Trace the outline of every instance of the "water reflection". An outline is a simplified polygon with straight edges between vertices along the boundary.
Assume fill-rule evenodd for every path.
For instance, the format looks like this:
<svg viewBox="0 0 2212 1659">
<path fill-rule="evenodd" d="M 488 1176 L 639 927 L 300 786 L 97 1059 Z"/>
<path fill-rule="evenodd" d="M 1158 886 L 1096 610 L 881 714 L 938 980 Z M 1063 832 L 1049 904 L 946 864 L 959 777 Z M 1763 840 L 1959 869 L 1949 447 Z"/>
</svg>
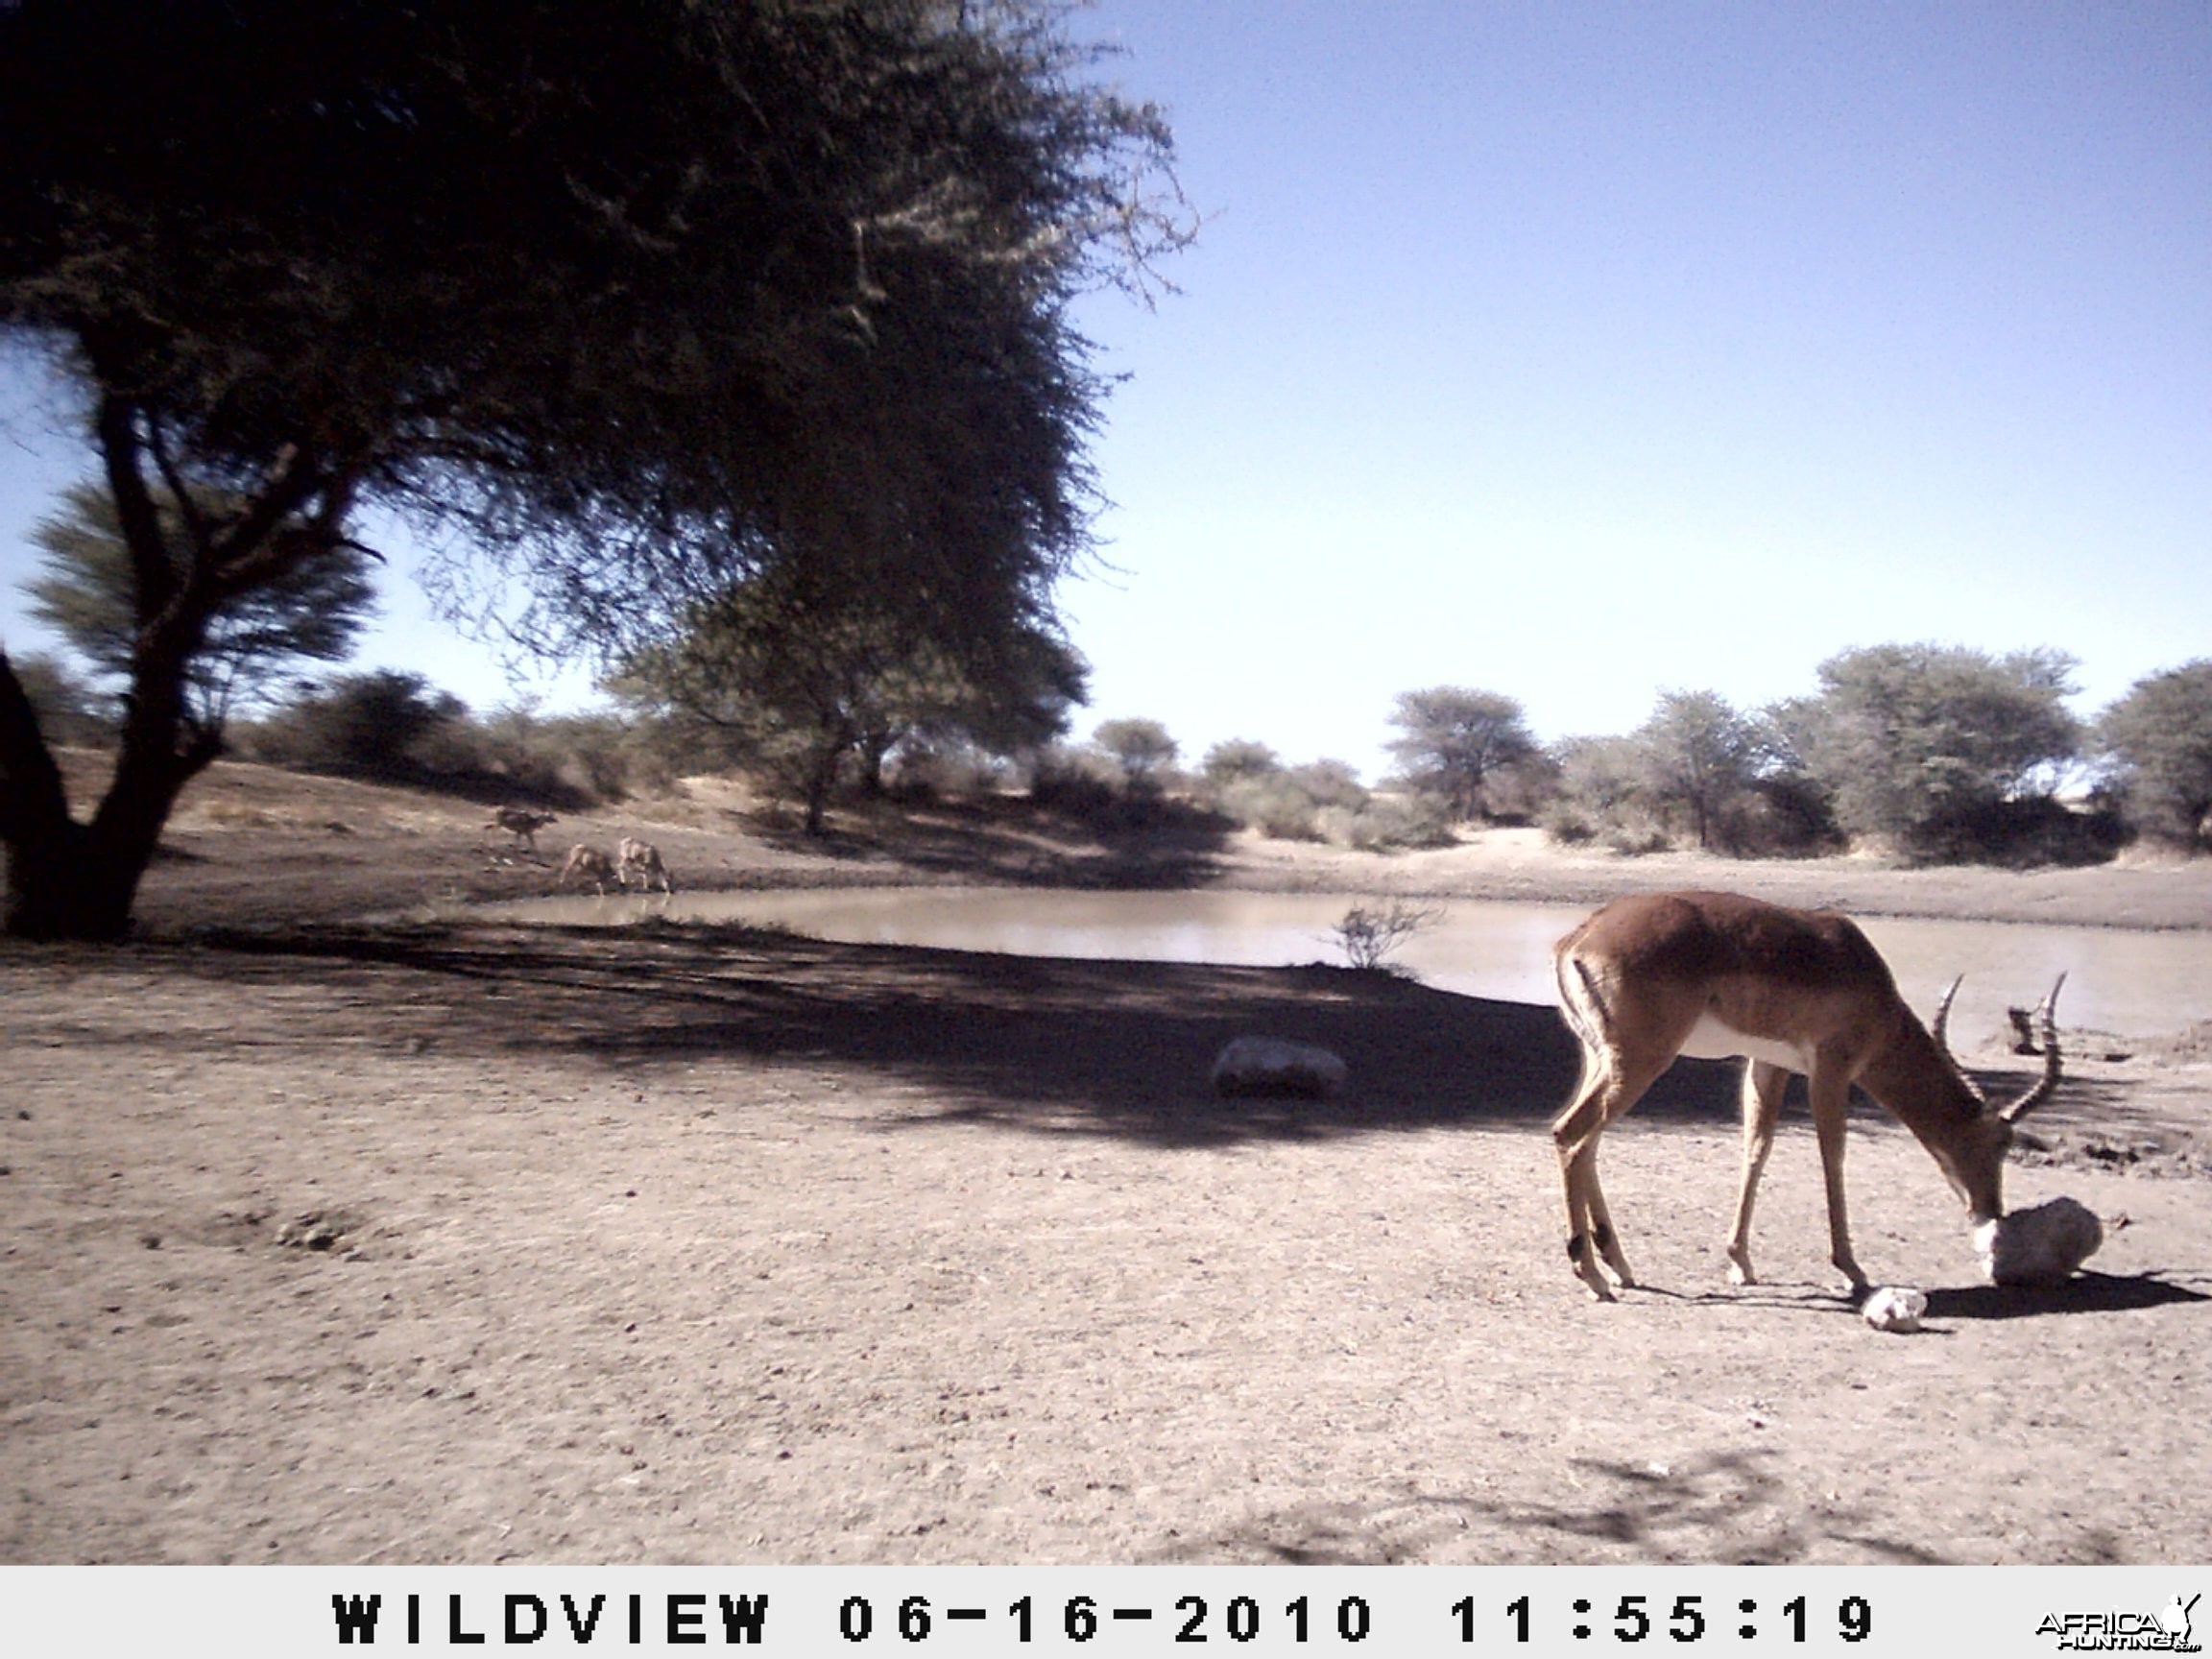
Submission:
<svg viewBox="0 0 2212 1659">
<path fill-rule="evenodd" d="M 1341 960 L 1332 933 L 1353 897 L 1233 892 L 1098 893 L 1022 889 L 900 888 L 688 894 L 666 898 L 554 898 L 487 907 L 511 920 L 612 925 L 645 915 L 784 926 L 826 939 L 1056 956 L 1272 965 Z M 2212 1017 L 2212 934 L 1872 917 L 1862 924 L 1889 961 L 1907 998 L 1925 1013 L 1955 973 L 1968 975 L 1954 1016 L 1956 1029 L 1970 1041 L 2003 1025 L 2005 1006 L 2035 1002 L 2061 970 L 2069 974 L 2060 1011 L 2065 1024 L 2139 1035 L 2172 1031 Z M 1434 987 L 1495 998 L 1545 1004 L 1553 999 L 1550 949 L 1590 907 L 1461 900 L 1444 903 L 1444 919 L 1407 943 L 1397 958 Z"/>
</svg>

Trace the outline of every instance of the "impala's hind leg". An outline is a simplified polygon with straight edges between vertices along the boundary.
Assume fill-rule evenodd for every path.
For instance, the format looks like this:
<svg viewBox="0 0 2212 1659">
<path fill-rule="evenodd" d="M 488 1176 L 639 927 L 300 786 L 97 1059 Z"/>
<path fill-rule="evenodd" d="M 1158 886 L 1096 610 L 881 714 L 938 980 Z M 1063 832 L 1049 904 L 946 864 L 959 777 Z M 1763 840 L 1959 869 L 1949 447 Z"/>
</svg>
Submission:
<svg viewBox="0 0 2212 1659">
<path fill-rule="evenodd" d="M 1593 1243 L 1611 1269 L 1618 1284 L 1623 1287 L 1633 1287 L 1636 1283 L 1611 1222 L 1598 1170 L 1597 1148 L 1594 1141 L 1590 1148 L 1587 1171 L 1590 1235 Z"/>
<path fill-rule="evenodd" d="M 1568 1252 L 1575 1273 L 1599 1300 L 1613 1301 L 1612 1288 L 1597 1262 L 1600 1255 L 1620 1286 L 1630 1288 L 1636 1284 L 1612 1222 L 1598 1176 L 1597 1151 L 1599 1137 L 1607 1123 L 1630 1108 L 1654 1079 L 1657 1071 L 1645 1069 L 1623 1073 L 1610 1053 L 1586 1050 L 1581 1079 L 1568 1107 L 1552 1121 L 1551 1130 L 1561 1163 L 1568 1221 Z"/>
<path fill-rule="evenodd" d="M 1770 1151 L 1789 1073 L 1784 1069 L 1757 1059 L 1747 1059 L 1743 1085 L 1743 1165 L 1738 1202 L 1726 1250 L 1731 1283 L 1744 1286 L 1756 1282 L 1747 1245 L 1757 1187 Z"/>
<path fill-rule="evenodd" d="M 1598 1300 L 1613 1301 L 1613 1292 L 1598 1263 L 1593 1240 L 1596 1142 L 1606 1121 L 1602 1099 L 1612 1084 L 1608 1070 L 1598 1057 L 1585 1055 L 1582 1077 L 1571 1104 L 1552 1121 L 1551 1130 L 1561 1166 L 1567 1221 L 1567 1249 L 1572 1269 Z M 1620 1244 L 1612 1236 L 1607 1218 L 1608 1262 L 1618 1258 Z"/>
</svg>

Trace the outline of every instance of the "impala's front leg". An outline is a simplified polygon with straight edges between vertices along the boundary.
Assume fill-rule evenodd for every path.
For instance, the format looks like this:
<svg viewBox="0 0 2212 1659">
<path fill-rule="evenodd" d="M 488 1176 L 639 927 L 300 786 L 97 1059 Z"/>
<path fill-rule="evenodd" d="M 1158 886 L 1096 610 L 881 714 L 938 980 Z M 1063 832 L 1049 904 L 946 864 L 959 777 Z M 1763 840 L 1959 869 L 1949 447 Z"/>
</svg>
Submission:
<svg viewBox="0 0 2212 1659">
<path fill-rule="evenodd" d="M 1857 1262 L 1850 1242 L 1843 1180 L 1843 1162 L 1849 1082 L 1837 1068 L 1817 1069 L 1810 1081 L 1813 1113 L 1825 1183 L 1831 1237 L 1833 1265 L 1849 1279 L 1855 1296 L 1863 1296 L 1870 1284 Z"/>
<path fill-rule="evenodd" d="M 1757 1187 L 1770 1152 L 1789 1072 L 1781 1068 L 1762 1060 L 1748 1059 L 1743 1084 L 1743 1164 L 1738 1202 L 1726 1250 L 1730 1262 L 1729 1278 L 1733 1285 L 1747 1286 L 1756 1283 L 1748 1243 Z"/>
</svg>

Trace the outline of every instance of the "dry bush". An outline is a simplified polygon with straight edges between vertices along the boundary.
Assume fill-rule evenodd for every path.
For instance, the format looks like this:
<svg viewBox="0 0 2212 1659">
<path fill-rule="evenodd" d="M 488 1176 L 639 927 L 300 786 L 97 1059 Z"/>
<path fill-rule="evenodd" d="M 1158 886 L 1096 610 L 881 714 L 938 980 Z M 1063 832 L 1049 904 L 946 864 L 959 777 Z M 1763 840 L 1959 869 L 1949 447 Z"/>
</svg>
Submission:
<svg viewBox="0 0 2212 1659">
<path fill-rule="evenodd" d="M 1358 902 L 1348 909 L 1333 929 L 1333 939 L 1354 970 L 1384 972 L 1410 977 L 1409 973 L 1391 959 L 1408 940 L 1441 921 L 1445 913 L 1441 906 L 1413 905 L 1395 896 L 1383 902 Z"/>
</svg>

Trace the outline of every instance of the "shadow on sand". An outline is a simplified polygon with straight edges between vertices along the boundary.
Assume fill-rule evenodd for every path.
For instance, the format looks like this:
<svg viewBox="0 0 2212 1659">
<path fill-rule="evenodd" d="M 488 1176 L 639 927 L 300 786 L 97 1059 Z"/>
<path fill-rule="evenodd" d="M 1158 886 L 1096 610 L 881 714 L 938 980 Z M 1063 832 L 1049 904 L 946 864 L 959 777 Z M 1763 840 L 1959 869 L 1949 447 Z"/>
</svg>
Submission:
<svg viewBox="0 0 2212 1659">
<path fill-rule="evenodd" d="M 620 929 L 462 924 L 204 934 L 201 944 L 163 950 L 180 970 L 218 979 L 328 980 L 334 1000 L 397 1049 L 466 1054 L 565 1053 L 615 1069 L 642 1069 L 727 1054 L 770 1061 L 855 1065 L 918 1089 L 935 1103 L 929 1120 L 974 1120 L 1039 1133 L 1119 1136 L 1159 1144 L 1196 1145 L 1493 1123 L 1547 1124 L 1576 1082 L 1579 1054 L 1553 1009 L 1448 994 L 1376 971 L 1075 960 L 830 943 L 753 928 L 646 922 Z M 1217 1100 L 1208 1081 L 1213 1057 L 1229 1039 L 1255 1033 L 1325 1046 L 1346 1060 L 1351 1081 L 1334 1099 Z M 1734 1061 L 1681 1061 L 1635 1108 L 1639 1123 L 1736 1121 L 1741 1070 Z M 400 975 L 384 995 L 366 995 L 365 973 Z M 1803 1112 L 1801 1079 L 1786 1111 Z M 1985 1079 L 1994 1091 L 2015 1086 L 2005 1074 Z M 1886 1122 L 1868 1101 L 1854 1110 Z"/>
<path fill-rule="evenodd" d="M 1432 1558 L 1441 1553 L 1497 1564 L 1600 1560 L 1798 1564 L 1821 1550 L 1898 1564 L 1936 1564 L 1943 1558 L 1877 1527 L 1873 1515 L 1835 1503 L 1807 1506 L 1777 1452 L 1729 1448 L 1703 1452 L 1662 1467 L 1583 1456 L 1569 1460 L 1581 1500 L 1574 1503 L 1520 1503 L 1412 1486 L 1366 1502 L 1312 1503 L 1262 1515 L 1212 1536 L 1181 1543 L 1155 1557 L 1160 1560 L 1301 1565 L 1389 1565 Z M 1489 1635 L 1503 1644 L 1511 1628 L 1502 1617 Z M 1599 1635 L 1608 1633 L 1604 1620 L 1593 1620 Z"/>
<path fill-rule="evenodd" d="M 2118 1276 L 2084 1270 L 2057 1286 L 2043 1287 L 1980 1286 L 1929 1291 L 1928 1319 L 2007 1320 L 2038 1315 L 2124 1312 L 2177 1304 L 2212 1302 L 2212 1294 L 2162 1274 Z"/>
</svg>

